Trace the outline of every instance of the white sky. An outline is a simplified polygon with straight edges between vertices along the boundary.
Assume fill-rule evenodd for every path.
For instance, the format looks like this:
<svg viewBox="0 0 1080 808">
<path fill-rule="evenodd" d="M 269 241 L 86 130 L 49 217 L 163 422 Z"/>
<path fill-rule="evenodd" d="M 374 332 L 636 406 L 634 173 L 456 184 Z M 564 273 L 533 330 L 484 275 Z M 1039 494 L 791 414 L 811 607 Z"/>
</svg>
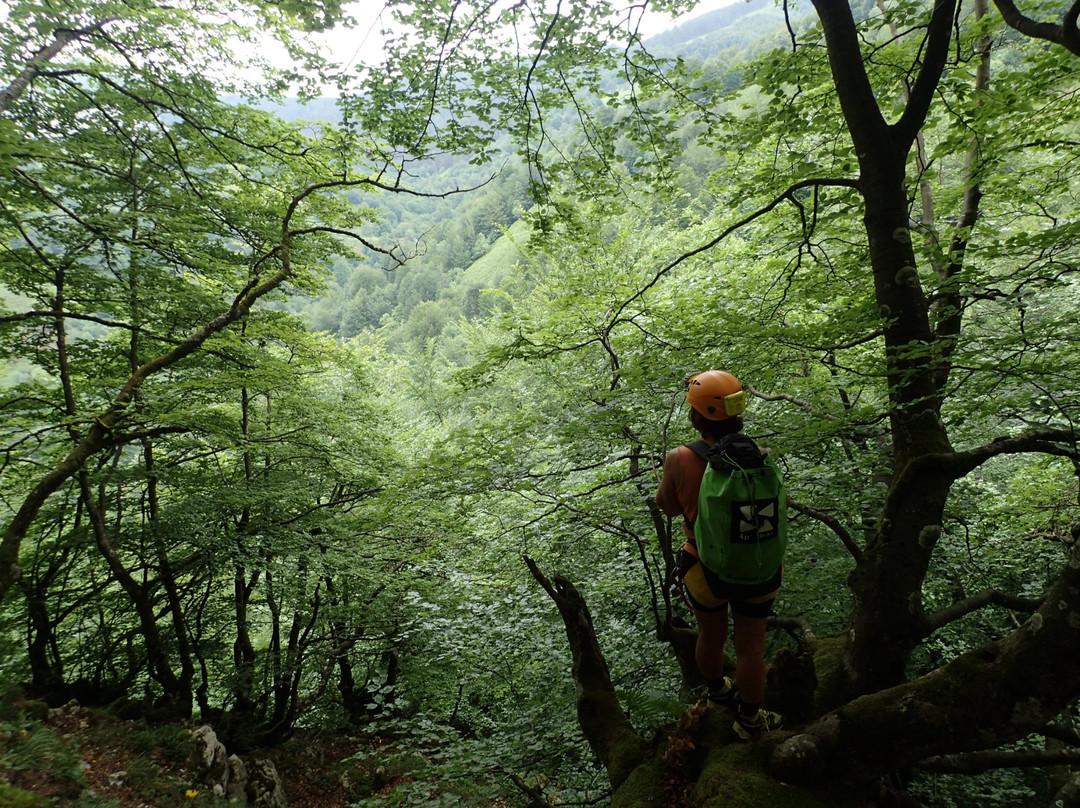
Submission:
<svg viewBox="0 0 1080 808">
<path fill-rule="evenodd" d="M 333 30 L 320 37 L 326 44 L 333 58 L 348 65 L 355 64 L 360 61 L 376 62 L 381 51 L 381 41 L 378 18 L 383 8 L 382 0 L 355 0 L 347 5 L 350 12 L 358 21 L 357 27 L 351 31 Z M 665 14 L 646 11 L 641 19 L 640 28 L 645 38 L 652 36 L 707 12 L 736 3 L 743 0 L 701 0 L 694 10 L 674 20 Z M 0 0 L 0 23 L 6 22 L 10 10 L 8 0 Z M 627 9 L 640 6 L 649 0 L 625 0 Z M 588 0 L 573 0 L 577 2 L 588 2 Z"/>
<path fill-rule="evenodd" d="M 333 59 L 349 66 L 362 62 L 376 63 L 381 52 L 381 42 L 379 17 L 384 5 L 378 0 L 362 0 L 348 4 L 348 9 L 358 22 L 356 28 L 348 32 L 339 30 L 330 31 L 323 37 Z M 743 0 L 701 0 L 693 11 L 672 20 L 669 15 L 647 11 L 643 15 L 640 27 L 643 36 L 647 38 L 713 10 L 737 3 Z M 644 0 L 626 0 L 626 8 L 639 7 Z M 573 0 L 577 2 L 588 2 L 588 0 Z"/>
</svg>

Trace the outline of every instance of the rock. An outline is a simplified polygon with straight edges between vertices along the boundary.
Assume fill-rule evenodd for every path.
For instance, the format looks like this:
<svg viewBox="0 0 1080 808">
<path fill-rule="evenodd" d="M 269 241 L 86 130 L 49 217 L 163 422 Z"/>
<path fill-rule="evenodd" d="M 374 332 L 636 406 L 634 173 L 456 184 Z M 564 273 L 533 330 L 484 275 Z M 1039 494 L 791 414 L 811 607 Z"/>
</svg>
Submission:
<svg viewBox="0 0 1080 808">
<path fill-rule="evenodd" d="M 246 792 L 249 805 L 253 808 L 288 808 L 288 801 L 279 775 L 272 761 L 263 759 L 256 761 L 250 773 Z"/>
<path fill-rule="evenodd" d="M 238 756 L 232 754 L 228 759 L 229 777 L 224 796 L 231 802 L 242 804 L 246 802 L 246 790 L 248 782 L 248 775 L 246 766 Z"/>
<path fill-rule="evenodd" d="M 274 764 L 268 760 L 257 760 L 249 771 L 248 766 L 237 755 L 229 755 L 211 727 L 207 725 L 198 728 L 191 733 L 196 764 L 203 773 L 203 782 L 216 798 L 225 799 L 234 804 L 251 806 L 251 808 L 288 808 L 288 802 L 282 782 Z"/>
<path fill-rule="evenodd" d="M 824 744 L 820 738 L 811 734 L 800 734 L 792 736 L 784 741 L 773 751 L 770 762 L 770 768 L 773 774 L 786 782 L 800 782 L 821 774 Z"/>
<path fill-rule="evenodd" d="M 57 708 L 47 708 L 46 718 L 51 719 L 65 715 L 78 715 L 83 711 L 78 701 L 74 699 L 72 699 L 62 706 Z"/>
<path fill-rule="evenodd" d="M 193 731 L 191 735 L 195 747 L 194 751 L 195 763 L 203 771 L 203 781 L 208 788 L 214 790 L 216 786 L 220 786 L 222 793 L 226 793 L 228 789 L 230 772 L 227 753 L 225 748 L 209 725 L 205 725 Z"/>
</svg>

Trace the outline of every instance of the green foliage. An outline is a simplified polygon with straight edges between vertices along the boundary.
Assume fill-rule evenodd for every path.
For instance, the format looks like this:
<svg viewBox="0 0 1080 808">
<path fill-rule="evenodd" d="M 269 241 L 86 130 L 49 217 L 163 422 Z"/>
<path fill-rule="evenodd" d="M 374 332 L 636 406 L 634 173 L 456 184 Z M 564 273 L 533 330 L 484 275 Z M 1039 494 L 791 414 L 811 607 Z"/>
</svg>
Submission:
<svg viewBox="0 0 1080 808">
<path fill-rule="evenodd" d="M 447 572 L 449 564 L 462 565 L 461 549 L 443 548 L 444 564 L 429 562 L 416 590 L 405 593 L 406 613 L 414 616 L 402 633 L 402 678 L 410 684 L 400 689 L 390 711 L 368 726 L 369 731 L 391 734 L 396 740 L 362 755 L 373 792 L 385 784 L 394 785 L 388 795 L 385 790 L 357 804 L 428 805 L 431 800 L 460 801 L 470 805 L 509 797 L 517 792 L 512 777 L 543 785 L 559 771 L 559 794 L 595 793 L 597 773 L 573 720 L 573 688 L 566 676 L 569 666 L 562 630 L 536 588 L 519 582 L 523 567 L 501 550 L 491 550 L 490 557 L 476 561 L 475 569 L 501 568 L 496 578 L 472 572 Z"/>
<path fill-rule="evenodd" d="M 0 341 L 4 455 L 0 492 L 9 514 L 109 408 L 131 374 L 219 317 L 239 294 L 290 262 L 283 290 L 139 385 L 105 447 L 43 505 L 20 550 L 24 578 L 0 611 L 0 674 L 60 700 L 77 680 L 99 701 L 140 692 L 216 721 L 231 745 L 276 743 L 297 723 L 366 731 L 387 740 L 366 755 L 363 806 L 520 802 L 523 784 L 554 802 L 595 803 L 608 787 L 574 721 L 574 696 L 563 626 L 520 558 L 572 579 L 586 595 L 623 709 L 644 736 L 678 717 L 683 679 L 664 638 L 693 617 L 666 587 L 681 529 L 649 508 L 665 452 L 694 436 L 684 420 L 683 378 L 709 366 L 734 370 L 753 393 L 746 428 L 781 461 L 794 499 L 814 514 L 795 518 L 778 615 L 807 617 L 820 637 L 847 628 L 853 560 L 821 515 L 863 549 L 880 534 L 882 506 L 894 484 L 894 397 L 881 335 L 892 315 L 877 306 L 854 153 L 817 26 L 752 5 L 726 10 L 713 40 L 686 42 L 665 61 L 636 49 L 633 11 L 608 2 L 495 7 L 490 16 L 453 1 L 387 4 L 400 23 L 389 62 L 341 77 L 340 120 L 301 125 L 225 98 L 275 96 L 297 75 L 270 72 L 247 86 L 226 47 L 229 36 L 255 37 L 245 11 L 305 61 L 303 36 L 342 17 L 340 3 L 258 3 L 209 15 L 151 4 L 14 4 L 0 52 L 6 85 L 40 46 L 116 14 L 104 37 L 86 31 L 8 100 L 0 131 Z M 1077 420 L 1077 225 L 1075 61 L 961 16 L 954 54 L 907 174 L 917 264 L 936 324 L 962 313 L 962 329 L 937 344 L 908 344 L 900 358 L 947 369 L 939 413 L 956 448 Z M 917 606 L 930 616 L 983 588 L 1036 597 L 1053 582 L 1076 526 L 1075 471 L 1066 459 L 1041 457 L 989 461 L 954 484 Z M 871 82 L 888 118 L 901 114 L 912 62 L 921 56 L 922 4 L 864 4 L 857 22 Z M 935 631 L 911 660 L 915 676 L 1011 631 L 1014 615 L 987 609 Z M 49 759 L 66 772 L 73 761 L 56 734 L 11 725 L 1 763 L 11 769 Z M 1002 776 L 976 798 L 993 805 L 1027 798 L 1028 780 Z M 938 805 L 966 805 L 963 789 L 939 778 L 915 787 Z M 994 36 L 994 83 L 977 86 L 978 40 Z M 179 746 L 167 730 L 131 734 L 143 752 Z M 731 768 L 728 759 L 708 771 L 702 789 L 716 788 Z M 965 224 L 962 213 L 977 182 L 980 215 Z M 327 75 L 313 58 L 303 94 Z"/>
<path fill-rule="evenodd" d="M 8 784 L 0 784 L 0 801 L 9 808 L 48 808 L 51 804 L 50 799 L 45 796 L 32 793 Z"/>
<path fill-rule="evenodd" d="M 4 721 L 0 726 L 0 767 L 18 771 L 49 772 L 53 777 L 76 784 L 82 783 L 83 779 L 81 764 L 77 751 L 73 749 L 58 732 L 37 722 L 26 720 Z"/>
<path fill-rule="evenodd" d="M 280 91 L 246 81 L 229 37 L 275 36 L 302 50 L 295 21 L 317 28 L 339 16 L 338 5 L 303 3 L 187 8 L 70 3 L 46 11 L 31 3 L 15 5 L 0 45 L 5 77 L 16 78 L 32 52 L 54 38 L 77 37 L 36 69 L 32 94 L 14 83 L 5 97 L 7 149 L 0 167 L 0 280 L 7 309 L 0 323 L 2 353 L 27 369 L 7 378 L 2 402 L 5 456 L 0 483 L 11 527 L 2 547 L 23 564 L 18 603 L 4 604 L 6 675 L 26 681 L 50 699 L 65 701 L 78 682 L 80 698 L 100 703 L 143 691 L 184 717 L 193 707 L 218 715 L 248 744 L 283 737 L 334 671 L 356 663 L 391 630 L 355 628 L 357 612 L 375 609 L 391 567 L 409 552 L 377 534 L 396 535 L 391 495 L 369 507 L 391 461 L 387 412 L 375 404 L 369 378 L 380 357 L 311 336 L 275 300 L 247 309 L 282 285 L 291 295 L 315 293 L 330 263 L 354 255 L 347 242 L 378 248 L 356 231 L 375 216 L 344 196 L 372 186 L 347 154 L 354 142 L 342 130 L 286 122 L 225 96 L 240 89 L 262 96 Z M 100 424 L 102 412 L 118 415 L 97 452 L 77 471 L 72 466 L 28 526 L 12 519 L 41 477 Z M 6 654 L 28 634 L 28 654 Z M 283 76 L 271 70 L 261 76 L 273 85 Z"/>
<path fill-rule="evenodd" d="M 963 808 L 974 805 L 983 805 L 995 808 L 1025 808 L 1046 805 L 1051 796 L 1047 774 L 1038 770 L 1003 769 L 984 773 L 976 777 L 960 775 L 939 774 L 916 777 L 908 787 L 909 793 L 929 808 Z"/>
</svg>

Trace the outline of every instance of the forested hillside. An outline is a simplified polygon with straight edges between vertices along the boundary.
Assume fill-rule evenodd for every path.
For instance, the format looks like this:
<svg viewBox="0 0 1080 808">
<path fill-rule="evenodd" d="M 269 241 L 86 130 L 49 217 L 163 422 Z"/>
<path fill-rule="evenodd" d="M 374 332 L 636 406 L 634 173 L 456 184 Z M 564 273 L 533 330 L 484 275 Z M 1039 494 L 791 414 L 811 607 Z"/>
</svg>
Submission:
<svg viewBox="0 0 1080 808">
<path fill-rule="evenodd" d="M 513 283 L 509 270 L 522 259 L 520 245 L 529 240 L 529 228 L 522 226 L 503 236 L 533 208 L 528 162 L 516 154 L 509 138 L 500 134 L 492 144 L 499 158 L 479 167 L 466 155 L 441 157 L 417 169 L 412 186 L 436 197 L 387 196 L 378 201 L 379 220 L 372 231 L 385 240 L 398 240 L 411 255 L 407 265 L 400 268 L 368 251 L 335 264 L 331 286 L 310 303 L 294 301 L 293 306 L 314 329 L 350 338 L 363 331 L 383 331 L 392 349 L 423 348 L 430 339 L 446 335 L 446 342 L 455 342 L 457 320 L 489 315 L 499 305 L 490 293 Z M 783 14 L 767 0 L 755 0 L 706 13 L 648 40 L 649 52 L 663 58 L 681 58 L 704 78 L 732 87 L 738 86 L 741 68 L 753 55 L 776 44 L 783 31 Z M 702 197 L 709 174 L 723 163 L 722 155 L 694 143 L 695 122 L 688 117 L 675 135 L 684 152 L 672 156 L 677 188 L 689 198 Z M 581 148 L 577 116 L 568 108 L 549 112 L 543 123 L 549 137 L 562 148 Z M 302 106 L 293 101 L 278 107 L 285 120 L 335 120 L 337 111 L 322 98 Z M 640 149 L 624 137 L 617 146 L 620 158 L 631 166 Z M 624 79 L 614 71 L 604 77 L 604 84 L 616 93 Z M 626 114 L 615 113 L 611 122 L 617 127 Z M 469 191 L 460 195 L 440 196 L 455 190 Z"/>
<path fill-rule="evenodd" d="M 385 61 L 369 64 L 318 51 L 318 32 L 353 23 L 335 0 L 152 2 L 9 2 L 0 48 L 0 805 L 110 807 L 257 803 L 237 778 L 274 761 L 295 804 L 539 806 L 1074 806 L 1080 804 L 1080 456 L 1075 425 L 1080 414 L 1080 200 L 1075 168 L 1080 132 L 1080 6 L 1028 0 L 733 3 L 641 43 L 638 6 L 607 2 L 385 4 Z M 748 395 L 746 430 L 780 464 L 790 492 L 789 546 L 768 635 L 766 706 L 782 714 L 784 729 L 740 741 L 725 708 L 707 708 L 694 654 L 694 615 L 673 584 L 682 529 L 654 501 L 666 451 L 697 437 L 687 419 L 686 378 L 710 367 L 737 373 Z M 292 59 L 264 60 L 272 38 Z M 204 764 L 179 765 L 200 740 Z M 94 769 L 123 760 L 123 777 Z"/>
</svg>

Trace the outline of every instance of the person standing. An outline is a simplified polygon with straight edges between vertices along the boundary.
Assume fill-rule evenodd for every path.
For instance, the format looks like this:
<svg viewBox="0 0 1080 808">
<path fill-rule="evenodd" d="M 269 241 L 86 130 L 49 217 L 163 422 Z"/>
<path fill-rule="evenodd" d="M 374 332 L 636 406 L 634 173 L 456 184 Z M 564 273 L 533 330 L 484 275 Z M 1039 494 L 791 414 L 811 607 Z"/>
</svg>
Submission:
<svg viewBox="0 0 1080 808">
<path fill-rule="evenodd" d="M 762 708 L 766 676 L 765 653 L 766 622 L 784 575 L 782 562 L 773 570 L 768 569 L 753 583 L 725 580 L 724 570 L 709 569 L 701 562 L 694 531 L 699 505 L 699 489 L 709 463 L 708 458 L 721 453 L 743 458 L 742 466 L 762 465 L 765 452 L 742 433 L 746 396 L 738 379 L 727 371 L 709 370 L 688 379 L 689 420 L 702 439 L 696 443 L 672 449 L 665 458 L 662 478 L 654 500 L 667 516 L 684 516 L 685 541 L 679 555 L 679 569 L 683 588 L 696 617 L 698 633 L 694 658 L 707 684 L 709 705 L 735 709 L 734 732 L 745 741 L 760 732 L 778 729 L 783 725 L 780 714 Z M 728 634 L 729 608 L 734 629 L 733 639 L 736 661 L 734 680 L 724 675 L 724 647 Z M 786 519 L 786 501 L 778 517 Z"/>
</svg>

